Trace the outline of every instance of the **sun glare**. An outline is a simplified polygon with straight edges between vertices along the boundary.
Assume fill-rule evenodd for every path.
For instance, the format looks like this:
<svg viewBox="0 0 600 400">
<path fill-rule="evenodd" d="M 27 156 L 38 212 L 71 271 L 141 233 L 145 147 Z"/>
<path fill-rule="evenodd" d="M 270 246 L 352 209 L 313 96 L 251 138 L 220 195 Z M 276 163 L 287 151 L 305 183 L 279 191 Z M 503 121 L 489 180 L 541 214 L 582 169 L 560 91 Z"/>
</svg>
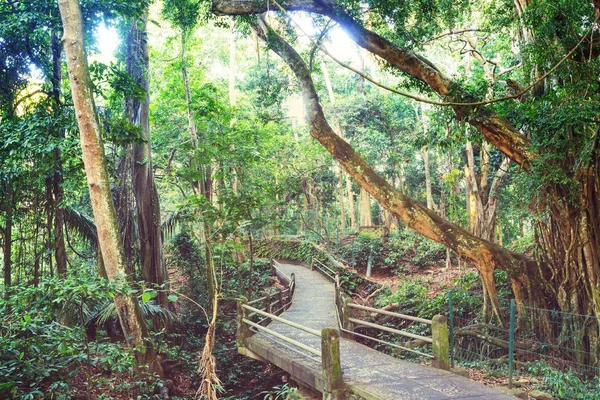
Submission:
<svg viewBox="0 0 600 400">
<path fill-rule="evenodd" d="M 102 24 L 96 29 L 95 34 L 98 48 L 101 58 L 106 60 L 112 58 L 117 48 L 120 43 L 120 39 L 117 31 L 115 27 L 111 26 L 107 26 L 106 24 Z"/>
</svg>

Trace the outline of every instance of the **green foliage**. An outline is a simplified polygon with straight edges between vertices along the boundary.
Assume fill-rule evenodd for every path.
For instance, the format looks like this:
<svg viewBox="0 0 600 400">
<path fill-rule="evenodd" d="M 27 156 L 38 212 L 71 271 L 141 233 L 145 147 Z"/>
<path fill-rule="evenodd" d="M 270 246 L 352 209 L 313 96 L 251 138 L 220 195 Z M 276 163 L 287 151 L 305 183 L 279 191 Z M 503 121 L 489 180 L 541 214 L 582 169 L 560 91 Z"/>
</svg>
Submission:
<svg viewBox="0 0 600 400">
<path fill-rule="evenodd" d="M 69 398 L 70 382 L 73 377 L 81 372 L 80 367 L 87 364 L 97 369 L 99 376 L 92 378 L 93 386 L 106 383 L 100 381 L 103 372 L 127 372 L 133 374 L 135 362 L 132 354 L 117 343 L 89 342 L 89 357 L 86 350 L 86 325 L 95 318 L 97 308 L 101 303 L 112 300 L 114 294 L 126 289 L 109 283 L 95 275 L 82 274 L 64 279 L 49 279 L 42 282 L 39 287 L 20 285 L 13 287 L 8 300 L 0 300 L 0 309 L 4 310 L 0 315 L 0 396 L 10 398 L 40 398 L 51 395 L 55 398 Z"/>
<path fill-rule="evenodd" d="M 381 268 L 396 272 L 405 272 L 424 267 L 439 264 L 445 255 L 445 248 L 440 245 L 417 234 L 413 231 L 407 229 L 401 231 L 390 233 L 388 237 L 374 236 L 363 234 L 358 235 L 351 243 L 342 250 L 342 256 L 358 269 L 366 269 L 369 256 L 373 257 L 373 269 Z"/>
<path fill-rule="evenodd" d="M 265 394 L 263 400 L 301 400 L 305 398 L 298 393 L 296 389 L 291 387 L 290 388 L 288 384 L 284 384 L 280 386 L 276 386 L 273 388 L 274 392 Z"/>
<path fill-rule="evenodd" d="M 205 259 L 199 246 L 184 230 L 175 236 L 171 242 L 172 250 L 171 256 L 169 259 L 169 264 L 176 266 L 179 270 L 191 275 L 191 274 L 204 266 Z"/>
<path fill-rule="evenodd" d="M 163 17 L 173 24 L 176 27 L 180 29 L 186 35 L 190 33 L 197 24 L 202 13 L 207 11 L 203 10 L 203 6 L 206 6 L 206 2 L 201 0 L 166 0 L 163 2 L 162 13 Z"/>
<path fill-rule="evenodd" d="M 528 372 L 534 376 L 541 377 L 542 381 L 540 385 L 543 390 L 547 391 L 555 398 L 561 400 L 592 400 L 600 397 L 600 380 L 597 376 L 588 381 L 584 381 L 575 375 L 572 371 L 564 372 L 553 368 L 544 362 L 539 362 L 532 365 L 528 368 Z"/>
</svg>

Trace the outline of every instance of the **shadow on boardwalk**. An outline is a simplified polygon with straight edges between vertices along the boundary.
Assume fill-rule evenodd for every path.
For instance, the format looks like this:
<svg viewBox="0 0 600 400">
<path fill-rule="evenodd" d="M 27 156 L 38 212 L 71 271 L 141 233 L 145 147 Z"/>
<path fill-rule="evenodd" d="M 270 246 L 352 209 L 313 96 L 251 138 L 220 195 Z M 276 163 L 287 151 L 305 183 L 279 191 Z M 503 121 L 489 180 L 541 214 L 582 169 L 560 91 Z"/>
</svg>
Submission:
<svg viewBox="0 0 600 400">
<path fill-rule="evenodd" d="M 409 362 L 392 357 L 350 340 L 342 339 L 340 345 L 343 380 L 348 390 L 354 394 L 367 399 L 413 400 L 462 399 L 515 399 L 513 397 L 460 376 L 441 370 Z M 288 276 L 294 273 L 296 278 L 296 288 L 292 305 L 281 317 L 314 329 L 320 330 L 326 327 L 338 327 L 334 302 L 335 292 L 334 285 L 319 273 L 301 265 L 282 263 L 281 267 Z M 241 353 L 271 362 L 289 373 L 296 380 L 321 391 L 323 388 L 321 362 L 319 358 L 303 350 L 294 347 L 268 334 L 258 333 L 247 339 L 246 348 L 239 349 Z M 278 322 L 272 322 L 268 328 L 316 349 L 320 349 L 320 338 Z"/>
</svg>

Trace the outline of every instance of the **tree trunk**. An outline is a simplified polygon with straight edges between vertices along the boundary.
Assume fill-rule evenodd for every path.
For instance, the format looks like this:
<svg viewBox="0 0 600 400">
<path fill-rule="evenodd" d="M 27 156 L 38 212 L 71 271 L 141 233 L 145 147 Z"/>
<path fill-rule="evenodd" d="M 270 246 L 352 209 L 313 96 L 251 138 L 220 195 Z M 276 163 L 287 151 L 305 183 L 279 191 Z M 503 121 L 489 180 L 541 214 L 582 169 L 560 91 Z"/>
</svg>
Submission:
<svg viewBox="0 0 600 400">
<path fill-rule="evenodd" d="M 12 281 L 11 282 L 12 274 L 12 231 L 13 221 L 14 199 L 14 190 L 10 181 L 6 183 L 4 189 L 5 197 L 3 201 L 4 205 L 5 220 L 5 224 L 3 228 L 3 259 L 4 281 L 4 295 L 6 300 L 8 300 Z"/>
<path fill-rule="evenodd" d="M 426 190 L 426 201 L 427 207 L 433 211 L 439 211 L 437 206 L 433 198 L 432 189 L 431 174 L 430 169 L 429 150 L 428 148 L 424 148 L 421 153 L 423 159 L 425 172 Z"/>
<path fill-rule="evenodd" d="M 187 71 L 186 58 L 186 33 L 182 31 L 181 44 L 182 47 L 181 52 L 181 70 L 186 100 L 188 123 L 188 132 L 194 149 L 198 149 L 199 143 L 197 128 L 195 124 L 194 116 L 194 112 L 192 108 L 192 99 L 188 73 Z M 195 194 L 201 194 L 203 191 L 201 182 L 195 179 L 191 184 Z M 196 156 L 192 154 L 190 161 L 192 169 L 201 170 L 196 160 Z"/>
<path fill-rule="evenodd" d="M 54 209 L 54 252 L 57 270 L 58 275 L 65 275 L 67 271 L 67 259 L 64 236 L 64 210 L 62 206 L 64 191 L 62 187 L 63 178 L 62 177 L 62 169 L 60 151 L 57 150 L 56 158 L 59 164 L 55 167 L 59 170 L 54 173 L 53 179 Z"/>
<path fill-rule="evenodd" d="M 352 188 L 352 182 L 350 177 L 347 173 L 345 176 L 345 181 L 348 203 L 351 230 L 354 232 L 358 230 L 357 223 L 356 214 L 356 210 L 354 198 L 354 194 Z"/>
<path fill-rule="evenodd" d="M 476 172 L 474 150 L 471 142 L 467 140 L 466 151 L 467 164 L 465 168 L 465 175 L 468 181 L 468 192 L 470 203 L 470 232 L 478 237 L 491 242 L 495 240 L 496 223 L 499 189 L 502 184 L 504 177 L 510 166 L 510 159 L 505 156 L 494 176 L 492 182 L 488 186 L 488 180 L 490 165 L 490 146 L 481 145 L 480 149 L 480 164 L 479 173 Z M 494 275 L 486 276 L 481 275 L 484 295 L 484 316 L 486 324 L 491 318 L 492 314 L 502 321 L 499 302 L 497 295 Z"/>
<path fill-rule="evenodd" d="M 340 229 L 342 236 L 346 231 L 346 225 L 345 204 L 344 197 L 345 199 L 344 187 L 345 183 L 343 170 L 340 166 L 339 171 L 338 193 L 339 197 L 340 217 Z M 321 62 L 321 68 L 325 80 L 328 93 L 331 104 L 333 107 L 335 104 L 335 93 L 334 93 L 329 73 L 327 67 L 324 62 Z M 343 138 L 344 134 L 340 125 L 336 118 L 333 122 L 335 129 L 339 136 Z"/>
<path fill-rule="evenodd" d="M 53 277 L 53 259 L 52 255 L 53 247 L 53 232 L 54 210 L 54 199 L 52 191 L 53 186 L 51 177 L 47 177 L 45 181 L 45 208 L 46 216 L 45 229 L 45 239 L 44 244 L 46 251 L 48 255 L 46 258 L 48 264 L 48 268 L 50 277 Z"/>
<path fill-rule="evenodd" d="M 373 224 L 372 220 L 371 203 L 371 197 L 368 192 L 365 188 L 361 186 L 360 193 L 359 203 L 360 227 L 370 226 L 374 225 Z"/>
<path fill-rule="evenodd" d="M 162 286 L 168 283 L 168 273 L 163 259 L 160 217 L 160 207 L 158 193 L 155 185 L 152 164 L 149 118 L 149 63 L 146 28 L 147 22 L 147 9 L 141 18 L 132 21 L 129 29 L 127 43 L 127 71 L 145 91 L 144 98 L 126 97 L 126 109 L 129 120 L 134 124 L 141 127 L 141 136 L 144 142 L 132 144 L 132 185 L 137 207 L 138 235 L 140 244 L 142 276 L 145 281 L 153 283 L 166 290 L 159 291 L 158 301 L 163 307 L 168 308 L 168 287 Z"/>
<path fill-rule="evenodd" d="M 339 181 L 337 186 L 338 188 L 339 203 L 340 211 L 340 234 L 343 235 L 346 233 L 346 221 L 345 208 L 345 204 L 344 197 L 345 199 L 344 186 L 344 173 L 342 168 L 340 166 L 339 173 Z"/>
<path fill-rule="evenodd" d="M 84 36 L 81 11 L 78 0 L 59 0 L 59 6 L 64 29 L 63 37 L 73 101 L 79 128 L 83 160 L 89 187 L 91 203 L 96 224 L 99 244 L 109 280 L 129 279 L 126 267 L 115 208 L 112 200 L 100 125 L 94 101 L 91 80 L 84 45 Z M 115 305 L 127 343 L 134 350 L 138 362 L 151 364 L 156 361 L 154 351 L 149 340 L 145 322 L 142 317 L 138 301 L 134 294 L 115 295 Z"/>
<path fill-rule="evenodd" d="M 135 246 L 137 239 L 137 230 L 135 226 L 135 208 L 132 185 L 132 176 L 131 169 L 133 164 L 132 160 L 133 156 L 132 151 L 128 150 L 123 153 L 119 158 L 117 168 L 118 183 L 113 193 L 119 227 L 123 243 L 125 261 L 128 269 L 132 272 L 132 276 L 139 277 L 136 273 L 135 267 L 138 260 L 137 253 Z"/>
</svg>

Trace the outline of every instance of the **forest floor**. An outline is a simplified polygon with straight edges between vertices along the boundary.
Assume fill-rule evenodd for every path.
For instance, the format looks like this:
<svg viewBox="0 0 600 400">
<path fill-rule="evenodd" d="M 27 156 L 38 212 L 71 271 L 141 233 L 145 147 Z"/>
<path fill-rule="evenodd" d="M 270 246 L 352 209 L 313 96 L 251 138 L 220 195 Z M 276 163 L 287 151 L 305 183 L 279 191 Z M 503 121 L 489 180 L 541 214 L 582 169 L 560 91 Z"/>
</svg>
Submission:
<svg viewBox="0 0 600 400">
<path fill-rule="evenodd" d="M 442 292 L 444 288 L 450 287 L 456 279 L 461 277 L 468 272 L 476 272 L 477 270 L 473 267 L 463 265 L 459 266 L 454 266 L 450 268 L 446 268 L 442 266 L 430 266 L 417 269 L 402 276 L 388 270 L 380 270 L 373 273 L 369 280 L 389 288 L 394 292 L 401 286 L 407 283 L 416 280 L 428 287 L 428 297 L 434 297 Z M 357 272 L 363 277 L 367 279 L 363 273 Z"/>
</svg>

